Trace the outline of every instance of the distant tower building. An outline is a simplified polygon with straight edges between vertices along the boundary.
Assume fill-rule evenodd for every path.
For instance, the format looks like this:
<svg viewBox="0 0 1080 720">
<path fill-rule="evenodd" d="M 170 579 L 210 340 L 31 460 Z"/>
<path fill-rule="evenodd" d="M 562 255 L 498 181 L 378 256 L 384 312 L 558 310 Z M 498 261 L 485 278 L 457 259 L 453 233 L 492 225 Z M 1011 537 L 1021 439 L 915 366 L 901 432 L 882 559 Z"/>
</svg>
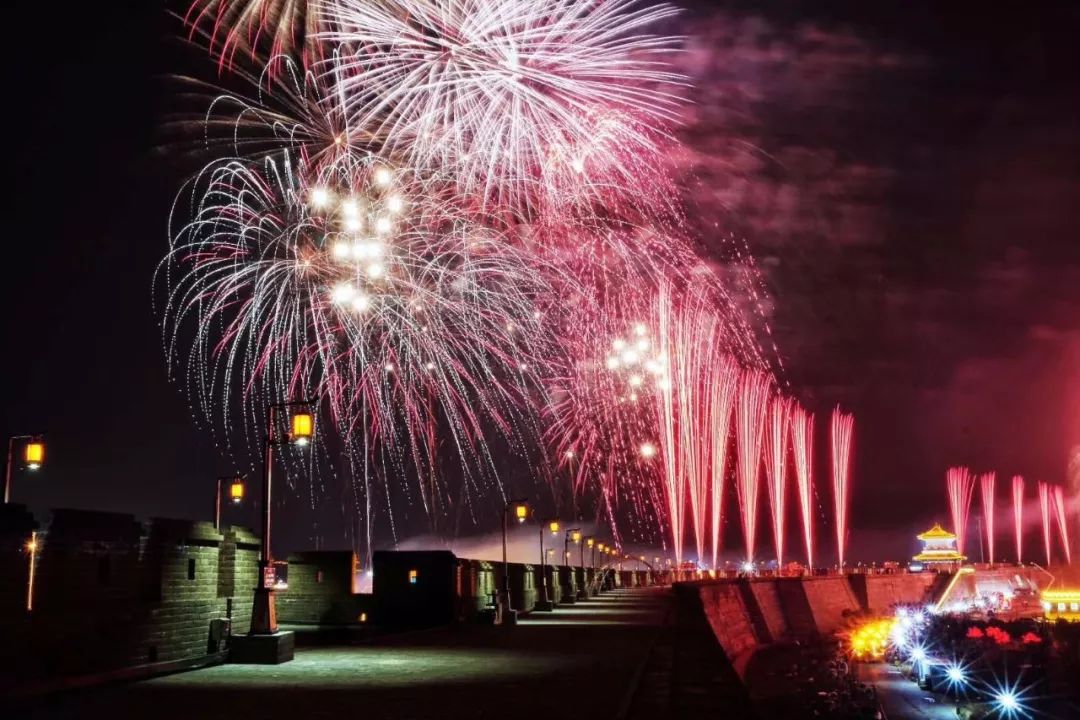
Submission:
<svg viewBox="0 0 1080 720">
<path fill-rule="evenodd" d="M 913 561 L 929 565 L 952 565 L 961 563 L 966 558 L 958 552 L 956 545 L 957 539 L 956 535 L 944 529 L 939 524 L 935 524 L 931 529 L 917 536 L 923 544 L 923 550 L 913 557 Z"/>
</svg>

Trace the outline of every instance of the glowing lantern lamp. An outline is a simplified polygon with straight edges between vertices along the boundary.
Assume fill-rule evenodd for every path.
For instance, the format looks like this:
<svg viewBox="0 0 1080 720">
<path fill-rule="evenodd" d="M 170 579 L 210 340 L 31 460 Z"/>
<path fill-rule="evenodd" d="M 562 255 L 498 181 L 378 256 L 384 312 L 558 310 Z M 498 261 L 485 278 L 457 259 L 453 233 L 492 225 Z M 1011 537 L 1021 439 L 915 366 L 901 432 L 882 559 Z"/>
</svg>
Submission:
<svg viewBox="0 0 1080 720">
<path fill-rule="evenodd" d="M 550 521 L 549 526 L 550 532 L 554 535 L 559 532 L 560 526 L 558 521 Z"/>
<path fill-rule="evenodd" d="M 309 444 L 313 435 L 313 416 L 308 412 L 297 412 L 292 415 L 291 422 L 291 430 L 290 439 L 295 445 L 302 446 Z"/>
<path fill-rule="evenodd" d="M 24 463 L 27 469 L 32 470 L 37 470 L 43 465 L 45 456 L 45 446 L 43 441 L 39 439 L 33 439 L 24 446 Z"/>
<path fill-rule="evenodd" d="M 245 492 L 245 486 L 243 480 L 239 478 L 237 478 L 231 481 L 229 492 L 230 501 L 234 504 L 239 504 L 243 500 Z"/>
<path fill-rule="evenodd" d="M 514 505 L 514 513 L 516 518 L 519 523 L 524 523 L 528 516 L 528 505 L 522 501 Z"/>
</svg>

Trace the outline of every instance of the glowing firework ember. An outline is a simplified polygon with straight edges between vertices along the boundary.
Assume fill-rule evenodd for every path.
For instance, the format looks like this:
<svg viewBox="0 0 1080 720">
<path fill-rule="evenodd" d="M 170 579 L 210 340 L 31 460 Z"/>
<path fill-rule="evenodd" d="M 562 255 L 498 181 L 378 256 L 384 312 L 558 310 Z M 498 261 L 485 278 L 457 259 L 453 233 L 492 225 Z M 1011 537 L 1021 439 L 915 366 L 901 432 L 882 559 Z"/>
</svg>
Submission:
<svg viewBox="0 0 1080 720">
<path fill-rule="evenodd" d="M 988 552 L 987 561 L 992 564 L 994 560 L 994 497 L 996 474 L 992 472 L 980 474 L 979 479 L 981 495 L 981 505 L 984 529 Z"/>
<path fill-rule="evenodd" d="M 948 469 L 946 479 L 949 504 L 953 527 L 953 531 L 957 538 L 957 550 L 960 555 L 964 554 L 967 527 L 971 501 L 974 487 L 974 481 L 969 470 L 963 467 L 955 467 Z"/>
<path fill-rule="evenodd" d="M 1059 486 L 1054 486 L 1052 495 L 1055 517 L 1056 517 L 1060 536 L 1066 558 L 1067 564 L 1071 564 L 1071 548 L 1069 538 L 1066 507 L 1063 487 Z"/>
<path fill-rule="evenodd" d="M 1050 487 L 1047 483 L 1040 481 L 1038 484 L 1038 492 L 1044 542 L 1045 556 L 1045 561 L 1048 567 L 1051 563 L 1051 537 L 1052 531 L 1050 505 L 1051 501 L 1050 496 Z"/>
<path fill-rule="evenodd" d="M 848 510 L 850 499 L 850 477 L 854 422 L 853 415 L 841 412 L 837 407 L 832 413 L 830 427 L 835 528 L 837 541 L 838 566 L 843 570 L 848 526 Z"/>
<path fill-rule="evenodd" d="M 752 562 L 754 557 L 759 493 L 762 439 L 770 392 L 770 379 L 762 372 L 745 372 L 740 380 L 738 405 L 736 413 L 737 444 L 738 448 L 736 487 L 744 536 L 747 562 Z"/>
<path fill-rule="evenodd" d="M 684 80 L 666 69 L 666 60 L 677 47 L 678 39 L 647 34 L 644 28 L 675 14 L 671 5 L 641 6 L 634 0 L 611 0 L 603 3 L 557 0 L 465 0 L 449 3 L 426 0 L 340 0 L 322 7 L 327 28 L 320 37 L 339 48 L 319 69 L 345 100 L 352 135 L 375 138 L 383 150 L 422 170 L 447 170 L 457 178 L 463 193 L 502 208 L 564 207 L 601 201 L 609 207 L 656 197 L 662 126 L 674 121 L 679 103 L 675 93 Z"/>
<path fill-rule="evenodd" d="M 785 507 L 785 501 L 789 431 L 793 404 L 790 399 L 777 397 L 771 402 L 766 423 L 765 442 L 765 453 L 768 493 L 770 501 L 774 541 L 778 568 L 783 566 Z"/>
<path fill-rule="evenodd" d="M 1012 477 L 1013 514 L 1014 520 L 1015 543 L 1016 557 L 1018 563 L 1022 562 L 1023 511 L 1024 499 L 1024 477 L 1017 475 Z"/>
<path fill-rule="evenodd" d="M 813 414 L 800 407 L 793 411 L 791 420 L 792 440 L 804 541 L 808 568 L 813 568 L 814 555 L 813 508 L 813 431 L 814 419 Z"/>
</svg>

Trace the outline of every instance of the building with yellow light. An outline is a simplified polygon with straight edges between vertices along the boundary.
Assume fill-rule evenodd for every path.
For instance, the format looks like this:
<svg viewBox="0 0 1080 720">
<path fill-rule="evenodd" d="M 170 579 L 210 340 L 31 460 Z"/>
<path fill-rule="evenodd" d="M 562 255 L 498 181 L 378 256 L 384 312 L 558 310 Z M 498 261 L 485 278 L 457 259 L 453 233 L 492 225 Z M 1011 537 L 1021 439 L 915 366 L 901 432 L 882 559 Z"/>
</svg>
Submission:
<svg viewBox="0 0 1080 720">
<path fill-rule="evenodd" d="M 927 565 L 953 565 L 961 563 L 966 559 L 964 555 L 960 554 L 956 546 L 957 537 L 943 528 L 939 524 L 935 524 L 931 529 L 917 536 L 923 544 L 923 550 L 913 557 L 913 561 L 923 563 Z"/>
<path fill-rule="evenodd" d="M 1049 589 L 1043 591 L 1040 597 L 1045 615 L 1048 620 L 1064 619 L 1073 622 L 1080 622 L 1080 589 Z"/>
</svg>

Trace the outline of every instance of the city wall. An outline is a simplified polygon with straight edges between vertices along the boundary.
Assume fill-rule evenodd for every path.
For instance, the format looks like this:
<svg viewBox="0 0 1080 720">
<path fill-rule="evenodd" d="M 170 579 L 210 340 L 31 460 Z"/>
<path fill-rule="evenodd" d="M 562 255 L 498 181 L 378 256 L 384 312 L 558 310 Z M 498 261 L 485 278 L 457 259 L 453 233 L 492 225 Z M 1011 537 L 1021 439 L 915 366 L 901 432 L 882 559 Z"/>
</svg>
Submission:
<svg viewBox="0 0 1080 720">
<path fill-rule="evenodd" d="M 836 576 L 719 579 L 680 583 L 680 592 L 696 594 L 708 624 L 721 647 L 736 666 L 759 646 L 777 642 L 813 640 L 829 636 L 844 627 L 849 618 L 862 614 L 888 614 L 894 605 L 928 603 L 937 600 L 951 575 L 926 573 L 899 574 L 856 574 Z"/>
<path fill-rule="evenodd" d="M 82 683 L 182 669 L 227 660 L 231 635 L 248 632 L 260 549 L 259 538 L 244 528 L 214 529 L 210 523 L 158 518 L 143 522 L 128 514 L 62 509 L 54 510 L 46 523 L 39 523 L 24 507 L 11 504 L 0 506 L 0 694 L 41 692 Z M 352 552 L 301 552 L 288 556 L 288 588 L 275 593 L 278 624 L 285 626 L 342 627 L 367 624 L 389 629 L 492 620 L 496 593 L 504 584 L 503 564 L 457 557 L 447 551 L 375 553 L 373 595 L 355 593 L 356 560 Z M 555 604 L 576 602 L 599 590 L 652 584 L 656 578 L 646 571 L 512 564 L 508 565 L 511 606 L 519 612 L 532 612 L 544 591 Z"/>
</svg>

